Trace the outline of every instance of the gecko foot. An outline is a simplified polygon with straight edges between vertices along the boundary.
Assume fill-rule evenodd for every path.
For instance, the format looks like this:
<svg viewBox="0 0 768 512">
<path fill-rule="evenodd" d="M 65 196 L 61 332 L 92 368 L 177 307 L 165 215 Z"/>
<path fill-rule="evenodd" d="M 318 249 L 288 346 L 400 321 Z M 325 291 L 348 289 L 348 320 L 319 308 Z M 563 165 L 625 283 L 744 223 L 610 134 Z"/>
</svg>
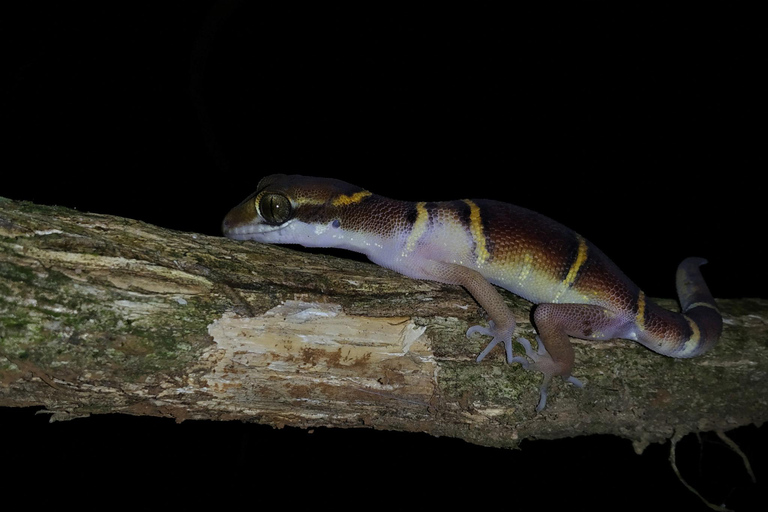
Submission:
<svg viewBox="0 0 768 512">
<path fill-rule="evenodd" d="M 467 330 L 466 335 L 468 337 L 475 333 L 483 335 L 492 336 L 492 340 L 478 356 L 476 361 L 480 362 L 498 343 L 503 342 L 504 344 L 508 362 L 511 363 L 513 358 L 511 335 L 504 336 L 503 334 L 497 332 L 494 322 L 490 320 L 488 328 L 480 325 L 476 325 L 471 327 Z"/>
<path fill-rule="evenodd" d="M 466 334 L 467 338 L 476 333 L 482 335 L 493 336 L 492 340 L 478 356 L 476 360 L 478 363 L 500 342 L 504 344 L 506 354 L 507 362 L 511 364 L 515 362 L 523 363 L 527 365 L 528 361 L 522 357 L 514 357 L 512 345 L 512 334 L 514 331 L 514 326 L 506 332 L 500 332 L 495 326 L 494 322 L 490 321 L 488 327 L 476 325 L 469 328 Z M 526 351 L 531 348 L 529 343 Z"/>
<path fill-rule="evenodd" d="M 526 359 L 522 366 L 527 369 L 538 371 L 544 374 L 544 378 L 540 390 L 540 400 L 536 410 L 539 412 L 546 407 L 547 399 L 547 389 L 550 382 L 554 376 L 559 374 L 559 368 L 557 364 L 551 357 L 538 336 L 536 339 L 538 347 L 537 351 L 533 350 L 529 341 L 524 338 L 518 338 L 518 342 L 524 347 L 526 354 L 534 363 L 530 363 Z M 583 387 L 583 383 L 573 375 L 563 376 L 564 380 L 578 387 Z M 517 359 L 525 359 L 523 358 L 514 358 Z"/>
</svg>

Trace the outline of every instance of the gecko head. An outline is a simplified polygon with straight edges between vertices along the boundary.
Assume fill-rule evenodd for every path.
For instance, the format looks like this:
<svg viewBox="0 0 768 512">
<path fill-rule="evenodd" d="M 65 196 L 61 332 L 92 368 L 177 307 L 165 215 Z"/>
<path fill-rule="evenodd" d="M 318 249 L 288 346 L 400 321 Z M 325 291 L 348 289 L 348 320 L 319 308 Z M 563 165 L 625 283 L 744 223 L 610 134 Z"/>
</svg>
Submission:
<svg viewBox="0 0 768 512">
<path fill-rule="evenodd" d="M 339 180 L 295 175 L 276 174 L 263 178 L 259 183 L 256 191 L 228 213 L 222 224 L 222 231 L 226 237 L 241 240 L 252 240 L 269 243 L 298 243 L 304 245 L 315 245 L 320 243 L 322 238 L 317 236 L 338 229 L 345 206 L 371 195 L 367 191 Z"/>
<path fill-rule="evenodd" d="M 261 235 L 280 228 L 291 220 L 294 210 L 289 197 L 278 189 L 272 191 L 267 190 L 271 176 L 259 182 L 257 190 L 238 205 L 229 211 L 222 223 L 222 231 L 226 237 L 243 240 L 250 239 L 260 240 Z"/>
</svg>

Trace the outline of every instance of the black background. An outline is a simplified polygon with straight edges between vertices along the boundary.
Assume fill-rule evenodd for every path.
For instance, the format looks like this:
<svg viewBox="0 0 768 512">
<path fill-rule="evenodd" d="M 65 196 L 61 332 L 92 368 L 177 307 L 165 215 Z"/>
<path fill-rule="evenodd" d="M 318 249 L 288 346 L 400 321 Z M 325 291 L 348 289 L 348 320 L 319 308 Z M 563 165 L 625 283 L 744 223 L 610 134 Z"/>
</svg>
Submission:
<svg viewBox="0 0 768 512">
<path fill-rule="evenodd" d="M 251 192 L 261 177 L 276 172 L 338 177 L 393 198 L 416 200 L 492 198 L 527 206 L 561 221 L 596 243 L 651 296 L 674 296 L 675 265 L 688 255 L 708 257 L 705 276 L 716 297 L 765 297 L 764 200 L 767 42 L 758 12 L 727 5 L 591 2 L 501 8 L 487 4 L 447 5 L 217 2 L 203 0 L 182 2 L 24 2 L 2 7 L 2 163 L 0 196 L 135 218 L 170 228 L 216 235 L 225 212 Z M 428 504 L 465 497 L 481 508 L 502 497 L 510 508 L 531 500 L 615 510 L 619 494 L 622 506 L 666 503 L 689 511 L 702 508 L 674 477 L 666 461 L 668 446 L 651 446 L 643 457 L 634 454 L 628 441 L 605 437 L 523 443 L 523 451 L 494 450 L 422 435 L 360 431 L 272 429 L 251 425 L 105 416 L 50 425 L 32 410 L 2 410 L 2 428 L 28 450 L 17 462 L 25 470 L 53 461 L 81 468 L 117 468 L 141 461 L 158 476 L 168 468 L 222 478 L 245 475 L 261 493 L 285 493 L 314 502 L 309 488 L 327 487 L 327 501 L 334 504 L 334 492 L 361 492 L 381 505 L 405 503 L 408 490 Z M 749 485 L 738 460 L 712 436 L 686 439 L 677 462 L 689 465 L 686 475 L 711 499 L 749 510 L 747 503 L 761 493 L 761 484 Z M 765 480 L 766 430 L 749 427 L 733 432 Z"/>
</svg>

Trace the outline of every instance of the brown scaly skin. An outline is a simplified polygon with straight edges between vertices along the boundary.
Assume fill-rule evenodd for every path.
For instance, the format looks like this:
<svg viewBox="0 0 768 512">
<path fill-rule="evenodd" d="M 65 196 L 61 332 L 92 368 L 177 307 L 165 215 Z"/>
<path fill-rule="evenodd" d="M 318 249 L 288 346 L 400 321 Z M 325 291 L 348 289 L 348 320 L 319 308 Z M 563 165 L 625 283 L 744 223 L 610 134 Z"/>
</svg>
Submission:
<svg viewBox="0 0 768 512">
<path fill-rule="evenodd" d="M 722 330 L 722 319 L 698 268 L 705 260 L 688 257 L 678 267 L 677 286 L 683 313 L 670 312 L 653 303 L 622 271 L 593 244 L 561 224 L 530 210 L 493 200 L 466 200 L 414 203 L 389 199 L 338 180 L 300 176 L 272 175 L 260 181 L 256 192 L 227 214 L 222 227 L 228 237 L 274 243 L 296 243 L 307 246 L 344 248 L 364 253 L 374 262 L 414 278 L 427 279 L 464 286 L 487 312 L 491 320 L 488 327 L 474 326 L 467 332 L 494 336 L 492 341 L 477 359 L 481 360 L 495 344 L 504 343 L 508 360 L 545 373 L 539 410 L 546 404 L 546 385 L 556 375 L 579 385 L 578 380 L 570 376 L 575 357 L 568 336 L 589 339 L 625 338 L 634 340 L 659 353 L 680 359 L 702 354 L 715 344 Z M 500 286 L 537 304 L 533 318 L 540 338 L 539 351 L 532 350 L 528 341 L 518 337 L 530 360 L 512 355 L 512 342 L 515 326 L 513 316 L 493 285 Z"/>
</svg>

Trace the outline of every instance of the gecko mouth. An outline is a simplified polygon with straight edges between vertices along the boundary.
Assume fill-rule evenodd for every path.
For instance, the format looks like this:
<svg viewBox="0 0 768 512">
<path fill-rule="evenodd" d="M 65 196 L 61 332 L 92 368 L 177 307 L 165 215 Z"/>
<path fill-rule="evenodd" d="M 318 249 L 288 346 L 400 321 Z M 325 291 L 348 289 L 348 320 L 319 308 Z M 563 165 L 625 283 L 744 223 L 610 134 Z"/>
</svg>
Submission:
<svg viewBox="0 0 768 512">
<path fill-rule="evenodd" d="M 258 239 L 259 236 L 278 231 L 284 228 L 289 223 L 282 224 L 278 226 L 272 226 L 264 224 L 252 224 L 240 226 L 230 226 L 225 222 L 222 226 L 222 230 L 225 237 L 237 240 L 245 240 Z"/>
</svg>

